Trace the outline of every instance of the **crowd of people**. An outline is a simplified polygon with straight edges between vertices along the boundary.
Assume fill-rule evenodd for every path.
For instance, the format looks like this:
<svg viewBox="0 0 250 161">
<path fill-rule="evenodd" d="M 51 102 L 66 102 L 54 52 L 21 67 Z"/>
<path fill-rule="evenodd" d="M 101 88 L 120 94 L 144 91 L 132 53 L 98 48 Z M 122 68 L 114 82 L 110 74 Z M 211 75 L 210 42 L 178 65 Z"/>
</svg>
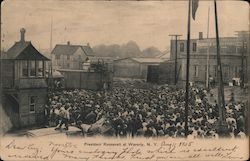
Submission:
<svg viewBox="0 0 250 161">
<path fill-rule="evenodd" d="M 132 88 L 121 86 L 116 86 L 111 90 L 107 91 L 103 91 L 69 90 L 58 91 L 49 94 L 48 104 L 46 105 L 47 123 L 51 126 L 56 126 L 56 129 L 60 129 L 64 123 L 66 131 L 69 125 L 76 126 L 82 124 L 92 124 L 104 117 L 109 128 L 103 135 L 107 135 L 121 137 L 132 137 L 136 136 L 155 137 L 159 136 L 166 137 L 185 137 L 185 91 L 182 89 L 177 89 L 167 86 L 159 86 L 152 88 Z M 219 110 L 216 102 L 210 103 L 207 98 L 208 92 L 204 89 L 197 87 L 191 87 L 190 91 L 189 100 L 188 126 L 189 128 L 188 137 L 197 138 L 217 138 L 219 132 L 217 126 L 219 119 Z M 237 137 L 244 138 L 246 134 L 246 118 L 247 114 L 246 109 L 246 102 L 237 102 L 233 100 L 226 104 L 225 113 L 227 130 L 223 132 L 230 137 Z"/>
</svg>

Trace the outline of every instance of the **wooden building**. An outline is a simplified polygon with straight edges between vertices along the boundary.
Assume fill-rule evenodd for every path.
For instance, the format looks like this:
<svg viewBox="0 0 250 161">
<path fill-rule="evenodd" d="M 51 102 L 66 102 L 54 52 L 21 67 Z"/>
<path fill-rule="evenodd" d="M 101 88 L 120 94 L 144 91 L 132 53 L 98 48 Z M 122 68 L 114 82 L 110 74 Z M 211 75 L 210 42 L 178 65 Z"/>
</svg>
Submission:
<svg viewBox="0 0 250 161">
<path fill-rule="evenodd" d="M 113 73 L 109 71 L 87 71 L 81 70 L 63 69 L 59 69 L 60 72 L 64 77 L 63 87 L 66 89 L 79 89 L 92 90 L 97 91 L 95 90 L 111 89 L 113 84 Z"/>
<path fill-rule="evenodd" d="M 175 72 L 174 61 L 168 60 L 161 63 L 157 66 L 149 66 L 148 73 L 147 82 L 162 84 L 166 84 L 173 85 L 175 80 Z M 178 73 L 180 72 L 180 68 L 177 72 L 177 80 L 179 75 Z"/>
<path fill-rule="evenodd" d="M 22 127 L 33 125 L 37 125 L 44 122 L 44 106 L 47 100 L 47 85 L 45 77 L 45 63 L 50 60 L 35 49 L 30 41 L 25 41 L 25 29 L 23 28 L 20 30 L 21 34 L 21 40 L 15 43 L 6 53 L 6 57 L 1 60 L 1 73 L 3 80 L 2 84 L 3 90 L 2 98 L 3 102 L 3 108 L 9 117 L 12 123 L 13 127 L 17 128 Z"/>
<path fill-rule="evenodd" d="M 122 58 L 124 59 L 120 59 L 114 60 L 113 71 L 114 69 L 114 77 L 128 78 L 137 79 L 142 79 L 147 80 L 148 68 L 148 66 L 159 65 L 164 60 L 157 58 Z"/>
<path fill-rule="evenodd" d="M 94 53 L 92 49 L 88 44 L 85 46 L 77 45 L 73 45 L 69 42 L 66 44 L 57 44 L 53 50 L 52 51 L 52 60 L 53 68 L 58 69 L 72 69 L 81 70 L 83 62 L 85 62 L 88 58 L 88 60 L 92 57 L 94 57 Z"/>
</svg>

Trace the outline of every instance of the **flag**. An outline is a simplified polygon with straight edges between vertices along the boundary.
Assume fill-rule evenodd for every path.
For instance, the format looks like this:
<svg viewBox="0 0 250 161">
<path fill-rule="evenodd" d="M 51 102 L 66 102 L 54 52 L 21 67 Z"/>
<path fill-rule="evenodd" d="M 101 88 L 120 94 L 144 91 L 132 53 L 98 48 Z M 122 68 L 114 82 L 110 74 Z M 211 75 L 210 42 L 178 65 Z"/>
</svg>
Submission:
<svg viewBox="0 0 250 161">
<path fill-rule="evenodd" d="M 199 0 L 192 0 L 192 16 L 193 20 L 195 20 L 195 16 L 198 6 L 198 4 Z"/>
</svg>

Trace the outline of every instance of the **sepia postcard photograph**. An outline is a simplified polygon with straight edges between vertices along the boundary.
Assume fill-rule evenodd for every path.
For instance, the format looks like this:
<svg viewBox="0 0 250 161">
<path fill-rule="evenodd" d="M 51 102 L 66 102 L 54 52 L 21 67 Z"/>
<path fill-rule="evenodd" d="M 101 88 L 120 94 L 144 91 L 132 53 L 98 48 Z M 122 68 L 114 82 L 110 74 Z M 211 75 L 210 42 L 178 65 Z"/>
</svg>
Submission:
<svg viewBox="0 0 250 161">
<path fill-rule="evenodd" d="M 4 0 L 1 2 L 0 35 L 0 156 L 2 160 L 29 160 L 126 161 L 209 160 L 249 160 L 249 155 L 249 49 L 250 42 L 249 31 L 249 5 L 248 1 L 231 0 L 45 0 Z"/>
</svg>

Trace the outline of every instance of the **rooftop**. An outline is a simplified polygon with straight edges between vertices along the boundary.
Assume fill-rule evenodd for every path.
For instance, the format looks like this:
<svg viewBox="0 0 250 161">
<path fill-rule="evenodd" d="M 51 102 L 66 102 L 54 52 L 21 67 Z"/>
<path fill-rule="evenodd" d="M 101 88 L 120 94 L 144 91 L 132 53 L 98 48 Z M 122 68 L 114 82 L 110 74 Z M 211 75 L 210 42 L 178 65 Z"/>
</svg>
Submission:
<svg viewBox="0 0 250 161">
<path fill-rule="evenodd" d="M 52 54 L 59 55 L 72 55 L 80 48 L 82 49 L 84 53 L 88 56 L 94 56 L 94 53 L 91 47 L 87 45 L 87 46 L 76 45 L 66 44 L 57 44 L 53 50 L 52 49 Z"/>
<path fill-rule="evenodd" d="M 115 61 L 119 61 L 127 59 L 130 59 L 137 62 L 142 63 L 160 63 L 164 61 L 163 59 L 157 58 L 132 58 L 128 57 L 130 58 L 125 58 L 113 60 Z"/>
<path fill-rule="evenodd" d="M 19 42 L 15 42 L 15 43 L 6 53 L 6 59 L 12 59 L 29 60 L 49 60 L 48 58 L 43 55 L 38 51 L 35 48 L 30 41 L 23 41 L 25 42 L 20 41 Z"/>
<path fill-rule="evenodd" d="M 159 58 L 132 58 L 132 59 L 141 63 L 160 63 L 164 61 L 165 60 L 163 60 Z"/>
</svg>

